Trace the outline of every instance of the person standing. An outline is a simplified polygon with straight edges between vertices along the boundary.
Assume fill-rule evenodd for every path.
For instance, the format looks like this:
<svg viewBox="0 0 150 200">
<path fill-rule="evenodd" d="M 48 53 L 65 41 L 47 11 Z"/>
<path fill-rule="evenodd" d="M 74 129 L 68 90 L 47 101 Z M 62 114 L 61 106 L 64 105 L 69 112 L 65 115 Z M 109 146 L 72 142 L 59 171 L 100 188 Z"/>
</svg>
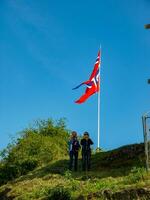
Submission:
<svg viewBox="0 0 150 200">
<path fill-rule="evenodd" d="M 80 145 L 81 143 L 82 149 L 82 167 L 83 171 L 88 170 L 90 170 L 91 164 L 91 145 L 93 145 L 93 141 L 89 138 L 89 134 L 88 132 L 84 132 L 83 139 L 82 138 Z"/>
<path fill-rule="evenodd" d="M 75 131 L 73 131 L 70 138 L 69 143 L 69 153 L 70 159 L 69 166 L 69 170 L 72 170 L 74 164 L 74 170 L 77 171 L 78 167 L 78 154 L 80 147 L 79 140 L 78 142 L 77 136 L 77 132 Z"/>
</svg>

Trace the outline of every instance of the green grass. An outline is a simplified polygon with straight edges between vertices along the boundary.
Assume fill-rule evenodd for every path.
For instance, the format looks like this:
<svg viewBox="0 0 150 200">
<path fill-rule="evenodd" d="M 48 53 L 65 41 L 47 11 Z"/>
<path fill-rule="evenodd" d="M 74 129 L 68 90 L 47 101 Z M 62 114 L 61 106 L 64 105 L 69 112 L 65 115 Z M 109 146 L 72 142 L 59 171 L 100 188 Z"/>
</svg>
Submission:
<svg viewBox="0 0 150 200">
<path fill-rule="evenodd" d="M 37 168 L 31 172 L 12 181 L 0 187 L 0 195 L 8 198 L 12 197 L 16 200 L 41 199 L 51 199 L 51 196 L 59 195 L 66 196 L 69 200 L 69 195 L 71 195 L 71 199 L 109 199 L 109 197 L 120 200 L 124 197 L 124 192 L 128 194 L 126 200 L 130 199 L 130 197 L 134 197 L 131 199 L 148 199 L 149 197 L 148 191 L 150 187 L 150 174 L 145 171 L 144 150 L 143 144 L 136 144 L 123 147 L 112 151 L 106 152 L 102 152 L 96 153 L 92 155 L 92 166 L 91 171 L 87 172 L 82 172 L 81 167 L 81 160 L 79 160 L 79 172 L 72 172 L 68 171 L 68 157 L 62 159 L 56 160 Z M 142 195 L 141 188 L 144 190 Z"/>
</svg>

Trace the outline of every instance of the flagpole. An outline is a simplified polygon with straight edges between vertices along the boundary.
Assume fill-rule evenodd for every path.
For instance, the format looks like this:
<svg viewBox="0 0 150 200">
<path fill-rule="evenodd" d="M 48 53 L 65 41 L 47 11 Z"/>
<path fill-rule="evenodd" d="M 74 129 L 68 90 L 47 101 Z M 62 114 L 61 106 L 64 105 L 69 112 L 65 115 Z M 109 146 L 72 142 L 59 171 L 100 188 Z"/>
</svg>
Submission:
<svg viewBox="0 0 150 200">
<path fill-rule="evenodd" d="M 98 91 L 98 150 L 100 147 L 100 91 Z M 99 82 L 100 82 L 100 81 L 99 80 Z"/>
<path fill-rule="evenodd" d="M 98 98 L 98 150 L 100 147 L 100 71 L 101 57 L 101 44 L 100 46 L 100 58 L 99 71 L 99 85 Z"/>
</svg>

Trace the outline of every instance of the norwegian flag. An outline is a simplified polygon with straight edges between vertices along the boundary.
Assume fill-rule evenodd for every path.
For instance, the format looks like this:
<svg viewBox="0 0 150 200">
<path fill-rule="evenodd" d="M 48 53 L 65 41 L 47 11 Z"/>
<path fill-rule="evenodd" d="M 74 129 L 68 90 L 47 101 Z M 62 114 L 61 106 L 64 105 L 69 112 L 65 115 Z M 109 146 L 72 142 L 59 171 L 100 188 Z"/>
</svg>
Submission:
<svg viewBox="0 0 150 200">
<path fill-rule="evenodd" d="M 97 92 L 99 92 L 100 88 L 99 87 L 100 83 L 99 85 L 100 81 L 100 72 L 99 74 L 100 66 L 100 52 L 99 50 L 98 54 L 94 67 L 94 68 L 90 77 L 89 80 L 82 83 L 76 87 L 72 89 L 76 89 L 83 85 L 86 85 L 87 86 L 84 94 L 76 101 L 74 102 L 80 104 L 84 102 L 92 95 Z"/>
</svg>

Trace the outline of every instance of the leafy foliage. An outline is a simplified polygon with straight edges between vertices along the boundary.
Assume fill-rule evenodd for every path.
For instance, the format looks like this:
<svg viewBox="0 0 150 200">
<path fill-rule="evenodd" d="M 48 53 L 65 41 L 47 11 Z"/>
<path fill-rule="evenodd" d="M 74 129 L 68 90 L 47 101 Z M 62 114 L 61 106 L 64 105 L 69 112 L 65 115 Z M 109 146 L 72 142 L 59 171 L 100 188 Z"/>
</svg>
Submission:
<svg viewBox="0 0 150 200">
<path fill-rule="evenodd" d="M 132 183 L 138 183 L 140 181 L 144 181 L 144 176 L 146 175 L 146 171 L 145 168 L 143 168 L 133 167 L 133 168 L 130 173 L 128 177 L 127 178 L 127 182 L 131 184 Z"/>
<path fill-rule="evenodd" d="M 55 123 L 50 119 L 46 120 L 37 120 L 32 127 L 28 128 L 24 130 L 20 133 L 20 137 L 15 141 L 8 145 L 7 148 L 2 151 L 1 154 L 2 159 L 0 163 L 0 184 L 1 184 L 7 181 L 25 174 L 30 171 L 37 167 L 55 160 L 59 159 L 60 157 L 63 158 L 63 156 L 67 155 L 67 147 L 68 131 L 66 127 L 64 119 L 60 119 Z"/>
<path fill-rule="evenodd" d="M 63 187 L 57 187 L 53 189 L 51 189 L 49 190 L 46 198 L 44 199 L 47 200 L 59 200 L 57 199 L 62 200 L 71 200 L 71 195 L 70 191 L 66 189 Z"/>
</svg>

